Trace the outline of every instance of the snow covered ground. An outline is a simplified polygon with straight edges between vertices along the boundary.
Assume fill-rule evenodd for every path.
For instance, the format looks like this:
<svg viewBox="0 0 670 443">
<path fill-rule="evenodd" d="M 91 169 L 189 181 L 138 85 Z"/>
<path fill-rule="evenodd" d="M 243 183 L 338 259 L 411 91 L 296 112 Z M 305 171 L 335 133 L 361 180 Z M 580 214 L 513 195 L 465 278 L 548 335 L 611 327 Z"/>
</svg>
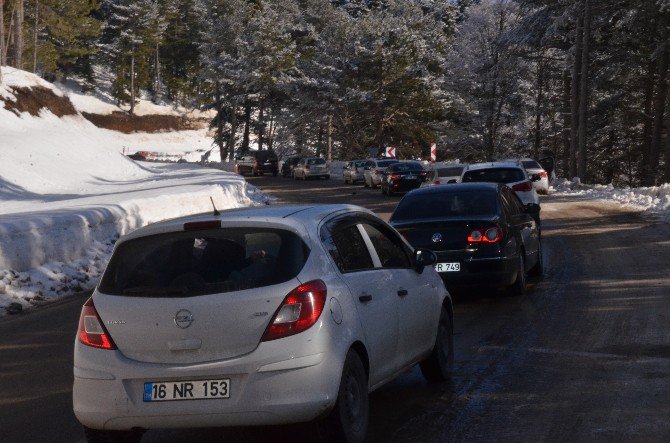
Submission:
<svg viewBox="0 0 670 443">
<path fill-rule="evenodd" d="M 660 186 L 652 187 L 630 188 L 616 188 L 611 185 L 587 185 L 583 184 L 577 179 L 570 180 L 564 179 L 557 179 L 552 185 L 554 194 L 563 195 L 578 196 L 591 199 L 598 199 L 615 202 L 626 206 L 635 208 L 657 216 L 666 223 L 670 223 L 670 184 L 664 184 Z"/>
<path fill-rule="evenodd" d="M 121 235 L 146 224 L 190 214 L 212 211 L 211 196 L 219 209 L 266 203 L 268 197 L 233 173 L 186 163 L 138 163 L 121 154 L 128 146 L 162 152 L 178 151 L 184 146 L 208 149 L 211 142 L 202 130 L 152 134 L 123 134 L 98 128 L 78 114 L 59 118 L 43 108 L 39 116 L 17 115 L 5 109 L 0 100 L 0 316 L 5 314 L 5 308 L 14 302 L 28 307 L 94 287 L 108 260 L 115 241 Z M 63 96 L 60 90 L 29 73 L 3 68 L 4 82 L 0 89 L 0 97 L 14 101 L 13 88 L 41 86 L 53 90 L 57 96 Z"/>
</svg>

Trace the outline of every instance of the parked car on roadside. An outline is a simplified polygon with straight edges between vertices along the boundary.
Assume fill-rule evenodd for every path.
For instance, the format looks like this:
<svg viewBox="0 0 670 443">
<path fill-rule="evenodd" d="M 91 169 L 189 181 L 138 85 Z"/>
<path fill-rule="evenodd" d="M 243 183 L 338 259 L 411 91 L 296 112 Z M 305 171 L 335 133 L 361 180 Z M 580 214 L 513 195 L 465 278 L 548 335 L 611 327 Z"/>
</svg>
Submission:
<svg viewBox="0 0 670 443">
<path fill-rule="evenodd" d="M 542 252 L 539 226 L 514 192 L 507 185 L 494 183 L 463 183 L 417 190 L 406 195 L 400 202 L 391 217 L 390 222 L 414 247 L 430 249 L 437 255 L 436 269 L 442 277 L 450 291 L 479 286 L 495 288 L 504 288 L 513 295 L 523 295 L 526 285 L 526 275 L 538 276 L 542 274 Z"/>
<path fill-rule="evenodd" d="M 531 180 L 537 193 L 545 195 L 548 194 L 549 186 L 549 174 L 538 161 L 528 158 L 524 158 L 517 160 L 509 160 L 507 161 L 517 162 L 522 165 L 531 179 L 538 175 L 540 179 Z"/>
<path fill-rule="evenodd" d="M 375 159 L 371 160 L 368 160 L 364 167 L 364 187 L 377 188 L 381 184 L 382 176 L 387 167 L 393 164 L 398 163 L 398 160 L 394 159 Z"/>
<path fill-rule="evenodd" d="M 422 188 L 427 187 L 450 184 L 460 182 L 461 176 L 466 165 L 464 164 L 436 164 L 430 169 L 429 169 L 425 180 L 421 185 Z"/>
<path fill-rule="evenodd" d="M 390 165 L 382 175 L 381 186 L 382 193 L 390 196 L 396 193 L 404 193 L 420 187 L 421 183 L 425 181 L 427 174 L 423 167 L 420 163 L 412 161 L 404 161 Z"/>
<path fill-rule="evenodd" d="M 294 205 L 235 209 L 215 215 L 201 215 L 172 220 L 140 228 L 119 240 L 98 287 L 82 308 L 74 351 L 73 408 L 88 441 L 138 441 L 144 429 L 268 425 L 318 421 L 321 433 L 333 441 L 363 442 L 366 434 L 369 408 L 368 394 L 419 363 L 423 375 L 430 381 L 448 380 L 453 362 L 453 322 L 451 298 L 434 268 L 435 256 L 430 250 L 414 249 L 392 228 L 368 210 L 350 205 Z"/>
<path fill-rule="evenodd" d="M 293 175 L 293 169 L 298 162 L 300 161 L 301 157 L 293 156 L 295 157 L 290 157 L 286 159 L 283 163 L 281 167 L 281 175 L 284 177 L 292 177 Z"/>
<path fill-rule="evenodd" d="M 330 179 L 330 173 L 325 159 L 316 157 L 308 157 L 306 158 L 301 158 L 293 169 L 293 176 L 295 180 L 300 179 L 305 180 L 313 178 L 319 178 Z"/>
<path fill-rule="evenodd" d="M 364 176 L 363 174 L 365 165 L 367 162 L 367 160 L 355 160 L 347 162 L 344 166 L 343 171 L 343 179 L 345 183 L 350 184 L 355 184 L 356 182 L 364 180 Z"/>
<path fill-rule="evenodd" d="M 247 174 L 255 176 L 270 173 L 275 177 L 278 173 L 278 159 L 276 153 L 273 151 L 252 151 L 236 160 L 237 173 L 243 175 Z"/>
</svg>

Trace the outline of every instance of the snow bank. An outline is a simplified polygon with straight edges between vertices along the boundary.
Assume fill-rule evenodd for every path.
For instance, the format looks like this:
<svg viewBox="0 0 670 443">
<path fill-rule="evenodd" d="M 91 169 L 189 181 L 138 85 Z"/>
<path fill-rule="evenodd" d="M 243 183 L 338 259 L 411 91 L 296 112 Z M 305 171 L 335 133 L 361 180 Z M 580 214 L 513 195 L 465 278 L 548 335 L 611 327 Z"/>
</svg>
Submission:
<svg viewBox="0 0 670 443">
<path fill-rule="evenodd" d="M 36 117 L 25 113 L 19 116 L 3 108 L 0 100 L 0 315 L 4 315 L 4 307 L 17 302 L 26 307 L 93 288 L 106 264 L 116 239 L 134 229 L 158 221 L 212 210 L 210 196 L 218 209 L 223 209 L 267 203 L 267 197 L 236 174 L 191 164 L 137 163 L 121 153 L 131 147 L 167 152 L 210 148 L 204 132 L 193 131 L 153 134 L 122 134 L 98 128 L 80 115 L 58 118 L 45 109 Z M 40 86 L 56 91 L 52 85 L 29 73 L 3 68 L 4 82 L 0 89 L 0 97 L 11 100 L 16 87 L 29 88 Z"/>
<path fill-rule="evenodd" d="M 575 178 L 571 181 L 566 179 L 558 179 L 552 183 L 553 191 L 558 194 L 613 201 L 628 206 L 633 207 L 658 216 L 665 222 L 670 223 L 670 184 L 664 184 L 660 186 L 651 187 L 629 188 L 615 188 L 612 184 L 606 185 L 588 185 L 582 184 L 579 178 Z"/>
</svg>

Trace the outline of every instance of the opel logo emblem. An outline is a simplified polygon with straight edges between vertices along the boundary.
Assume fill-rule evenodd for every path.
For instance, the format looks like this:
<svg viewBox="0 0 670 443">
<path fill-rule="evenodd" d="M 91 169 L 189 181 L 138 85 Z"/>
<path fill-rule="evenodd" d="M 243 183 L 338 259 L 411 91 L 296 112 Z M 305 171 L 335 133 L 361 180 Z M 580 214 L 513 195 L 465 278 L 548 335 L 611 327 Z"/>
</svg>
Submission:
<svg viewBox="0 0 670 443">
<path fill-rule="evenodd" d="M 176 313 L 174 317 L 174 321 L 177 327 L 184 329 L 190 327 L 194 320 L 191 312 L 185 309 L 182 309 Z"/>
<path fill-rule="evenodd" d="M 438 233 L 435 233 L 434 235 L 433 233 L 432 240 L 435 244 L 436 243 L 442 242 L 443 238 L 442 234 Z"/>
</svg>

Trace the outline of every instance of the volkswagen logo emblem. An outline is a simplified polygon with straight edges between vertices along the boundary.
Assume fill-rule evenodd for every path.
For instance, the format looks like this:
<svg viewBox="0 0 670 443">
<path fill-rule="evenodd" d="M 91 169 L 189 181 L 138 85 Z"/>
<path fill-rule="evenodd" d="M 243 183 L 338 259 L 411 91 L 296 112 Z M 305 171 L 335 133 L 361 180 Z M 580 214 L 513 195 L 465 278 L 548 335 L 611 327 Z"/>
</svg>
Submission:
<svg viewBox="0 0 670 443">
<path fill-rule="evenodd" d="M 188 328 L 194 321 L 192 313 L 186 309 L 182 309 L 176 313 L 174 317 L 174 321 L 177 327 L 184 329 Z"/>
<path fill-rule="evenodd" d="M 438 233 L 436 233 L 432 235 L 432 240 L 434 243 L 438 243 L 442 242 L 443 238 L 442 234 Z"/>
</svg>

